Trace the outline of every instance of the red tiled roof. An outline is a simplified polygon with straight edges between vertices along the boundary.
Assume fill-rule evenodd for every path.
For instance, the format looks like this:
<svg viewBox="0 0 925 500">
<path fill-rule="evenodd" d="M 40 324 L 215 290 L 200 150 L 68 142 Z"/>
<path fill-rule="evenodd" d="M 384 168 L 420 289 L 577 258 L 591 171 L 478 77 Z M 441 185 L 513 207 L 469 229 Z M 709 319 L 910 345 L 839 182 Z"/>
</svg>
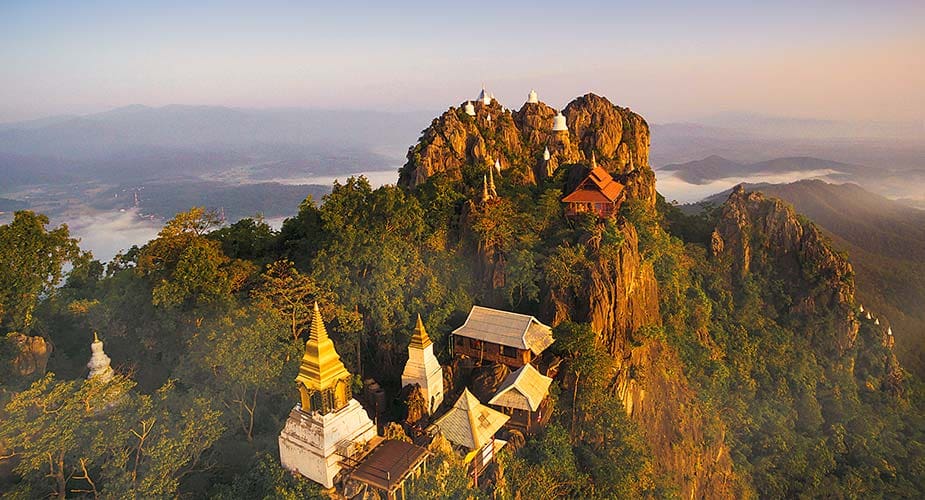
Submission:
<svg viewBox="0 0 925 500">
<path fill-rule="evenodd" d="M 610 174 L 600 167 L 594 167 L 586 178 L 581 181 L 576 189 L 562 200 L 564 202 L 612 202 L 616 201 L 625 186 L 614 180 Z"/>
</svg>

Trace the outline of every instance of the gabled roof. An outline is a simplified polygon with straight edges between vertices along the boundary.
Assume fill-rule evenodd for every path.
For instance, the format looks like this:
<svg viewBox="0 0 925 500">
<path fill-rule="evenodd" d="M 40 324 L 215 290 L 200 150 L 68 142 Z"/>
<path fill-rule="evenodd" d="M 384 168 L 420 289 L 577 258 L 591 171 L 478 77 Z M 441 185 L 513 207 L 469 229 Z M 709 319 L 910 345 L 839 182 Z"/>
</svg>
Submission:
<svg viewBox="0 0 925 500">
<path fill-rule="evenodd" d="M 507 415 L 483 405 L 479 401 L 470 391 L 466 388 L 449 411 L 438 419 L 434 423 L 448 440 L 453 443 L 471 450 L 481 449 L 509 419 Z"/>
<path fill-rule="evenodd" d="M 623 190 L 625 186 L 614 180 L 612 176 L 601 167 L 595 166 L 583 180 L 579 184 L 576 189 L 562 200 L 564 202 L 612 202 L 616 201 Z"/>
<path fill-rule="evenodd" d="M 464 324 L 452 332 L 455 335 L 466 337 L 525 350 L 529 349 L 535 354 L 539 354 L 553 343 L 552 331 L 550 327 L 540 322 L 533 316 L 504 311 L 478 306 L 473 306 Z"/>
<path fill-rule="evenodd" d="M 426 449 L 407 442 L 396 440 L 385 440 L 368 454 L 351 474 L 351 478 L 373 486 L 383 491 L 391 491 L 397 488 L 407 475 L 414 471 L 429 453 Z"/>
<path fill-rule="evenodd" d="M 532 411 L 536 411 L 547 396 L 552 379 L 539 373 L 532 365 L 527 364 L 508 375 L 494 396 L 490 399 L 489 404 L 510 408 Z"/>
</svg>

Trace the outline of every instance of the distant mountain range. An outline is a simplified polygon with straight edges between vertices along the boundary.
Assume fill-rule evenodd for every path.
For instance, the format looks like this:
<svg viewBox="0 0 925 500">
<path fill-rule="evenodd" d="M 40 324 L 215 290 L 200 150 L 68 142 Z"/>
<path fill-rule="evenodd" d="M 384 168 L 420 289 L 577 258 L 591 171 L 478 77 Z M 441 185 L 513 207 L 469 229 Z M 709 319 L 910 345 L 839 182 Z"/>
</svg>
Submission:
<svg viewBox="0 0 925 500">
<path fill-rule="evenodd" d="M 867 167 L 812 157 L 787 157 L 752 163 L 737 162 L 717 155 L 712 155 L 701 160 L 663 166 L 658 170 L 676 172 L 678 177 L 691 184 L 706 184 L 716 180 L 734 177 L 740 178 L 762 174 L 781 174 L 795 172 L 827 172 L 829 176 L 836 177 L 840 175 L 848 177 L 864 172 Z"/>
<path fill-rule="evenodd" d="M 267 178 L 357 172 L 366 170 L 395 168 L 403 162 L 404 145 L 415 141 L 429 113 L 393 113 L 365 111 L 297 109 L 275 109 L 261 110 L 223 107 L 174 105 L 155 108 L 137 105 L 86 116 L 65 116 L 0 125 L 0 173 L 6 181 L 2 187 L 8 189 L 17 185 L 90 180 L 101 177 L 123 181 L 201 175 L 234 167 L 253 166 L 256 174 Z"/>
<path fill-rule="evenodd" d="M 745 189 L 761 191 L 767 195 L 777 197 L 793 205 L 797 212 L 807 216 L 829 235 L 837 248 L 847 251 L 856 273 L 859 301 L 883 322 L 892 326 L 897 339 L 896 351 L 905 366 L 921 374 L 925 373 L 925 212 L 874 194 L 855 184 L 832 184 L 817 180 L 806 180 L 787 184 L 748 184 Z M 728 191 L 709 197 L 704 203 L 720 204 L 730 195 Z"/>
</svg>

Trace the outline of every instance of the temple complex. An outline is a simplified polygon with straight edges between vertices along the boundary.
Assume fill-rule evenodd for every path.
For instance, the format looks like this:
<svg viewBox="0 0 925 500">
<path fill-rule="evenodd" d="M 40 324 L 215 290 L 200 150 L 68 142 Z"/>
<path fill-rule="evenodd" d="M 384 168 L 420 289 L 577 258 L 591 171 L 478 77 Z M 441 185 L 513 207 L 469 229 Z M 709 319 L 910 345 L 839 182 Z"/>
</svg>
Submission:
<svg viewBox="0 0 925 500">
<path fill-rule="evenodd" d="M 421 392 L 428 406 L 428 413 L 432 414 L 442 402 L 444 397 L 443 390 L 443 375 L 442 368 L 433 352 L 433 344 L 424 327 L 420 314 L 418 314 L 416 326 L 413 332 L 408 348 L 409 357 L 402 374 L 402 387 L 416 384 L 420 386 Z"/>
<path fill-rule="evenodd" d="M 341 470 L 341 460 L 351 458 L 364 453 L 369 442 L 377 436 L 376 428 L 359 402 L 351 396 L 351 375 L 344 367 L 328 335 L 316 302 L 314 309 L 309 336 L 296 381 L 300 395 L 300 403 L 293 408 L 279 437 L 280 459 L 284 468 L 297 472 L 328 488 L 333 487 L 335 477 Z"/>
</svg>

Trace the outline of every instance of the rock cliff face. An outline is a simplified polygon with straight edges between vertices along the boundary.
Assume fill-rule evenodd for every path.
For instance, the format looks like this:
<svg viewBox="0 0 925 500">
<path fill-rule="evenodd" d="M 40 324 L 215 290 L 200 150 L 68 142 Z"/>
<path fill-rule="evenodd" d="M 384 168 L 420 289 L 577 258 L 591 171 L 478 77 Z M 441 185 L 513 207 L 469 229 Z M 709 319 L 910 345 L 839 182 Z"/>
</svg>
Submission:
<svg viewBox="0 0 925 500">
<path fill-rule="evenodd" d="M 14 350 L 15 356 L 12 360 L 12 374 L 24 377 L 36 374 L 40 375 L 44 373 L 46 368 L 51 349 L 49 345 L 42 337 L 36 336 L 29 336 L 17 333 L 9 335 L 6 340 Z"/>
<path fill-rule="evenodd" d="M 505 177 L 519 184 L 532 185 L 562 165 L 588 163 L 592 152 L 597 156 L 598 164 L 613 174 L 627 186 L 628 196 L 644 199 L 653 207 L 655 200 L 654 174 L 648 164 L 649 127 L 642 117 L 626 108 L 615 106 L 605 98 L 592 94 L 587 94 L 570 102 L 563 111 L 569 131 L 553 132 L 552 127 L 555 110 L 544 103 L 526 103 L 517 111 L 506 110 L 494 99 L 487 106 L 480 101 L 473 101 L 475 117 L 465 113 L 465 103 L 450 109 L 434 120 L 423 133 L 418 143 L 409 150 L 406 164 L 400 169 L 399 186 L 414 187 L 423 183 L 432 176 L 442 174 L 453 180 L 461 180 L 465 167 L 486 168 L 499 159 Z M 542 155 L 547 148 L 551 154 L 547 164 Z"/>
<path fill-rule="evenodd" d="M 821 347 L 831 343 L 839 356 L 854 346 L 857 337 L 859 325 L 854 309 L 854 273 L 848 260 L 835 252 L 814 225 L 801 222 L 791 208 L 778 199 L 768 198 L 757 192 L 746 193 L 742 186 L 738 186 L 731 194 L 724 206 L 722 214 L 712 237 L 712 251 L 715 257 L 728 259 L 735 274 L 744 278 L 756 264 L 772 268 L 777 275 L 784 279 L 794 300 L 792 310 L 808 318 L 824 310 L 835 313 L 836 338 L 814 339 Z"/>
<path fill-rule="evenodd" d="M 554 326 L 566 320 L 590 323 L 599 336 L 602 347 L 608 350 L 615 360 L 615 370 L 611 377 L 613 389 L 620 397 L 628 414 L 638 423 L 646 436 L 660 472 L 671 478 L 685 498 L 734 498 L 732 462 L 724 440 L 724 427 L 718 419 L 706 417 L 699 407 L 676 351 L 661 340 L 645 337 L 644 330 L 661 324 L 658 301 L 658 286 L 651 263 L 643 261 L 638 246 L 638 233 L 632 224 L 624 224 L 621 229 L 625 243 L 615 255 L 593 257 L 591 266 L 584 270 L 580 285 L 563 290 L 550 287 L 545 304 L 546 315 Z M 718 433 L 707 438 L 706 429 L 720 429 Z"/>
</svg>

